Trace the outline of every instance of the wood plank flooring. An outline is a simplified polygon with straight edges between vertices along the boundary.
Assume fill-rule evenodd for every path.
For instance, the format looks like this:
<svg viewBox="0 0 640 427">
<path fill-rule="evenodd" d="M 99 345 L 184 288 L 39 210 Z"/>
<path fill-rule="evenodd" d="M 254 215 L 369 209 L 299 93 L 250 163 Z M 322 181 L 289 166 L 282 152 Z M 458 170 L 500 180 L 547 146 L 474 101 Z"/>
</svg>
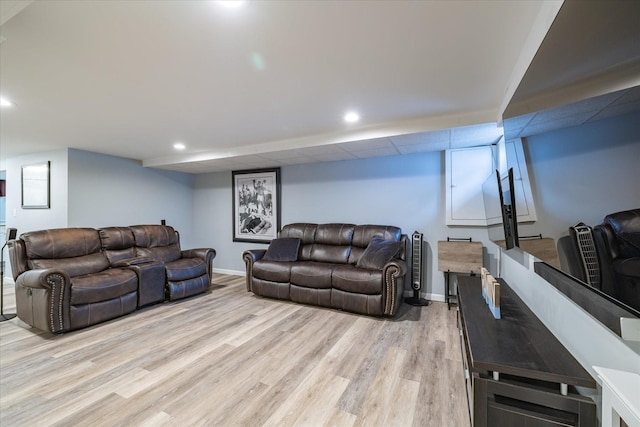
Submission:
<svg viewBox="0 0 640 427">
<path fill-rule="evenodd" d="M 455 310 L 448 311 L 444 302 L 420 308 L 403 305 L 396 319 L 380 319 L 257 297 L 246 291 L 243 277 L 215 274 L 213 292 L 190 299 L 154 306 L 103 324 L 57 336 L 30 329 L 16 318 L 0 324 L 0 426 L 344 426 L 469 426 Z M 16 312 L 12 285 L 5 285 L 5 312 Z"/>
</svg>

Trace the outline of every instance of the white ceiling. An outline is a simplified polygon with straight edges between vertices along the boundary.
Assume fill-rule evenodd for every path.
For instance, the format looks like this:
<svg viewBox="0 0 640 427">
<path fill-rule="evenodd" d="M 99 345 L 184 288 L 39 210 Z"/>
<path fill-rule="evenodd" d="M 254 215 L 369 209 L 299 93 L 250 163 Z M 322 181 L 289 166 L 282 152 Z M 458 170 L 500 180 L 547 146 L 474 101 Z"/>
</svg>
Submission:
<svg viewBox="0 0 640 427">
<path fill-rule="evenodd" d="M 567 0 L 560 9 L 519 84 L 503 114 L 505 139 L 524 137 L 591 122 L 640 110 L 640 1 L 595 1 Z"/>
<path fill-rule="evenodd" d="M 193 173 L 411 153 L 496 142 L 500 132 L 495 123 L 526 43 L 546 3 L 538 1 L 247 1 L 241 8 L 227 10 L 214 1 L 48 1 L 20 2 L 1 0 L 0 93 L 16 104 L 0 111 L 0 158 L 7 158 L 39 151 L 69 147 L 141 160 L 143 165 Z M 363 117 L 357 125 L 347 125 L 341 120 L 344 113 L 354 108 Z M 178 153 L 171 147 L 176 140 L 186 143 L 186 151 Z"/>
<path fill-rule="evenodd" d="M 525 114 L 504 120 L 504 135 L 507 140 L 539 134 L 596 121 L 633 112 L 640 111 L 640 85 L 630 88 L 590 98 L 583 100 Z"/>
</svg>

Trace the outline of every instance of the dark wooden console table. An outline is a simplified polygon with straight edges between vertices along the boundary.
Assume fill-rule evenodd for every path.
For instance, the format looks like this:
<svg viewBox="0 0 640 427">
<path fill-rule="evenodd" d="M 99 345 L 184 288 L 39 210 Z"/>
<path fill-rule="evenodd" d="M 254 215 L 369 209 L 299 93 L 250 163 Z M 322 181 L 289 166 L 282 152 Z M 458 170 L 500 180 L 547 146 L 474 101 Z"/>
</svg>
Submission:
<svg viewBox="0 0 640 427">
<path fill-rule="evenodd" d="M 494 319 L 482 297 L 480 277 L 459 277 L 458 285 L 459 324 L 471 420 L 474 427 L 495 426 L 596 426 L 596 407 L 592 399 L 578 394 L 573 386 L 596 388 L 596 382 L 551 333 L 515 293 L 500 278 L 501 290 L 501 319 Z"/>
</svg>

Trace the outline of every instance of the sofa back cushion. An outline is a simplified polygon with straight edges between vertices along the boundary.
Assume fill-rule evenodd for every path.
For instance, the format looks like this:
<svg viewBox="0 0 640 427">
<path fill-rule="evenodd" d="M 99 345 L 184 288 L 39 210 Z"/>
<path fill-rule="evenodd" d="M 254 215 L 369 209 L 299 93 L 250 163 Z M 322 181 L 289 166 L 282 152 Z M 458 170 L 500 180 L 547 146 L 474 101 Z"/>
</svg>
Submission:
<svg viewBox="0 0 640 427">
<path fill-rule="evenodd" d="M 102 248 L 110 263 L 113 264 L 121 260 L 134 258 L 136 257 L 135 240 L 132 230 L 128 227 L 107 227 L 99 230 L 99 234 L 101 241 Z"/>
<path fill-rule="evenodd" d="M 311 244 L 315 242 L 315 237 L 317 228 L 317 224 L 307 223 L 292 223 L 284 226 L 279 233 L 279 237 L 288 238 L 299 238 L 303 245 Z"/>
<path fill-rule="evenodd" d="M 137 225 L 129 227 L 134 235 L 136 250 L 136 256 L 143 257 L 148 257 L 161 262 L 171 262 L 181 258 L 181 251 L 177 232 L 171 226 L 155 225 Z"/>
<path fill-rule="evenodd" d="M 402 238 L 402 232 L 400 228 L 392 226 L 376 225 L 330 224 L 295 223 L 284 226 L 280 232 L 278 237 L 297 238 L 301 239 L 301 246 L 299 260 L 338 263 L 345 263 L 356 264 L 373 238 L 379 238 L 399 242 Z M 400 245 L 400 249 L 396 257 L 402 259 L 406 259 L 406 242 Z"/>
<path fill-rule="evenodd" d="M 608 215 L 604 219 L 604 223 L 610 227 L 614 235 L 613 237 L 617 247 L 610 248 L 616 253 L 612 253 L 613 257 L 628 258 L 640 257 L 640 209 L 635 209 L 624 211 Z"/>
<path fill-rule="evenodd" d="M 109 267 L 109 263 L 106 257 L 101 251 L 101 244 L 98 231 L 90 228 L 68 228 L 64 229 L 51 229 L 24 233 L 20 237 L 24 242 L 29 269 L 58 268 L 64 270 L 71 277 L 103 271 Z"/>
<path fill-rule="evenodd" d="M 317 228 L 317 224 L 307 223 L 292 223 L 284 226 L 278 234 L 279 237 L 284 238 L 299 238 L 301 241 L 301 245 L 299 255 L 299 260 L 309 260 L 311 249 L 315 240 L 315 236 Z"/>
<path fill-rule="evenodd" d="M 350 246 L 352 241 L 355 225 L 351 224 L 318 224 L 316 231 L 314 243 L 319 244 L 333 245 Z"/>
<path fill-rule="evenodd" d="M 313 261 L 344 264 L 348 262 L 349 255 L 351 250 L 351 242 L 353 235 L 354 225 L 350 224 L 321 224 L 316 227 L 315 241 L 310 249 L 309 260 Z"/>
</svg>

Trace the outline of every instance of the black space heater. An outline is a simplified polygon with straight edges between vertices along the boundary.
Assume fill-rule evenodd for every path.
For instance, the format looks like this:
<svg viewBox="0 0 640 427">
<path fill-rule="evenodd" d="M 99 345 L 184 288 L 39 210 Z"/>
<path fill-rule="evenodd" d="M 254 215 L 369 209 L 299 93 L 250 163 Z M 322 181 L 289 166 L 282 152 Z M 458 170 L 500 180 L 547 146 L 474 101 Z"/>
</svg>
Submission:
<svg viewBox="0 0 640 427">
<path fill-rule="evenodd" d="M 411 282 L 411 286 L 413 290 L 413 297 L 405 297 L 405 302 L 414 306 L 427 306 L 431 302 L 420 297 L 419 292 L 422 286 L 423 276 L 423 258 L 422 254 L 423 248 L 423 234 L 415 231 L 412 236 L 412 248 L 411 271 L 412 280 Z"/>
</svg>

